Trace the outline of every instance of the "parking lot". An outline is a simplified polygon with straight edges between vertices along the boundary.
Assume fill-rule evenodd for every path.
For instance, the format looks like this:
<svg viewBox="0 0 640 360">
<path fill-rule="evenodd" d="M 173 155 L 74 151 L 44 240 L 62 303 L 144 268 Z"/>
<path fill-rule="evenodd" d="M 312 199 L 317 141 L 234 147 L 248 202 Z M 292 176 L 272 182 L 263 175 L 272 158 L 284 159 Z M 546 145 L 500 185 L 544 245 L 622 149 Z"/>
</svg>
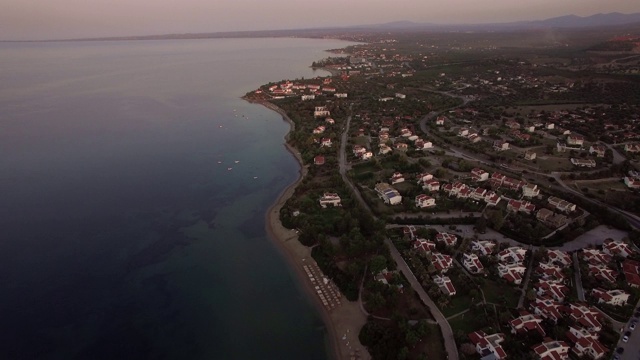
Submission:
<svg viewBox="0 0 640 360">
<path fill-rule="evenodd" d="M 621 337 L 617 345 L 616 350 L 623 347 L 624 351 L 622 354 L 618 354 L 615 350 L 613 357 L 615 360 L 617 354 L 621 360 L 636 360 L 640 359 L 640 329 L 638 329 L 640 326 L 640 319 L 634 316 L 625 325 L 624 329 L 621 334 Z M 624 334 L 629 332 L 628 341 L 623 342 Z M 629 326 L 633 323 L 637 323 L 635 330 L 631 330 Z"/>
</svg>

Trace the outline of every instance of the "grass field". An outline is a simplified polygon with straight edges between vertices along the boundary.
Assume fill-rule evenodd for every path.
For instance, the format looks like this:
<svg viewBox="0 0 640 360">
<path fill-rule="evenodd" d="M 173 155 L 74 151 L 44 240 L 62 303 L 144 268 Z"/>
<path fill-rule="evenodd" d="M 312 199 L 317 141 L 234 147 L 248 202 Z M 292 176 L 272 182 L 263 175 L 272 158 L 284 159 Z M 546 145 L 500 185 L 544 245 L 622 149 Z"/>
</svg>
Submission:
<svg viewBox="0 0 640 360">
<path fill-rule="evenodd" d="M 477 316 L 471 312 L 466 313 L 451 319 L 448 321 L 454 332 L 461 331 L 467 334 L 485 327 L 488 325 L 484 316 Z"/>
<path fill-rule="evenodd" d="M 486 280 L 483 285 L 482 289 L 484 293 L 486 301 L 490 303 L 501 304 L 505 303 L 507 307 L 515 308 L 517 305 L 519 300 L 520 292 L 514 288 L 509 285 L 499 283 L 495 281 L 490 280 Z"/>
<path fill-rule="evenodd" d="M 441 310 L 444 316 L 447 317 L 454 315 L 468 309 L 471 304 L 471 299 L 469 296 L 457 295 L 452 297 L 450 303 L 446 307 Z"/>
<path fill-rule="evenodd" d="M 439 326 L 436 324 L 428 324 L 429 334 L 426 340 L 416 346 L 415 355 L 422 353 L 424 354 L 428 354 L 428 359 L 445 359 L 447 356 Z"/>
<path fill-rule="evenodd" d="M 548 156 L 547 158 L 543 159 L 538 158 L 536 163 L 540 170 L 545 172 L 560 171 L 567 170 L 571 170 L 571 164 L 568 158 L 562 158 L 553 156 Z"/>
</svg>

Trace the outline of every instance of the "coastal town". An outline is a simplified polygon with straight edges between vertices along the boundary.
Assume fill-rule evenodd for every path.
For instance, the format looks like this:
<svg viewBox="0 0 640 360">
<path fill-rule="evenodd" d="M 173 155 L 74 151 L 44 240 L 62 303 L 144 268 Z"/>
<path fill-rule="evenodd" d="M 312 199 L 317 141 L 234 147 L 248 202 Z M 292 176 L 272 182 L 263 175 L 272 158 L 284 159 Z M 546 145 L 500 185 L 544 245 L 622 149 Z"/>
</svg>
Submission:
<svg viewBox="0 0 640 360">
<path fill-rule="evenodd" d="M 566 34 L 561 40 L 538 41 L 521 34 L 435 34 L 397 33 L 337 34 L 332 37 L 361 43 L 332 51 L 331 56 L 311 64 L 332 74 L 309 79 L 289 79 L 266 84 L 245 95 L 245 99 L 277 110 L 292 124 L 286 142 L 303 167 L 302 177 L 276 212 L 281 226 L 310 251 L 301 275 L 328 315 L 350 304 L 364 321 L 335 325 L 333 340 L 338 358 L 351 359 L 636 359 L 640 353 L 640 332 L 633 332 L 640 318 L 640 86 L 640 33 L 621 35 L 618 28 L 592 35 Z"/>
</svg>

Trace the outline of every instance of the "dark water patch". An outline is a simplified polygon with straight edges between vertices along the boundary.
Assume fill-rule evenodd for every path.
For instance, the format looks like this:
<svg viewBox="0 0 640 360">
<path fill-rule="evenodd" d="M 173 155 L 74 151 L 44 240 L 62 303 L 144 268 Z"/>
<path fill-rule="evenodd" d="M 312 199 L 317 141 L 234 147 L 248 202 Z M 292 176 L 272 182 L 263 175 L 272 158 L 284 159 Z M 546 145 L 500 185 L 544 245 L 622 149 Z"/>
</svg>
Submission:
<svg viewBox="0 0 640 360">
<path fill-rule="evenodd" d="M 326 55 L 319 50 L 338 47 L 340 43 L 293 39 L 234 40 L 17 44 L 0 43 L 0 77 L 12 91 L 0 92 L 0 204 L 0 295 L 0 340 L 0 359 L 279 359 L 324 358 L 323 333 L 317 331 L 318 317 L 301 296 L 283 262 L 264 235 L 264 212 L 277 193 L 296 177 L 297 163 L 283 150 L 282 139 L 287 128 L 278 115 L 262 107 L 241 101 L 238 97 L 262 83 L 283 78 L 312 77 L 308 63 Z M 241 122 L 234 115 L 247 115 Z"/>
<path fill-rule="evenodd" d="M 128 259 L 126 267 L 128 273 L 144 267 L 161 262 L 167 259 L 176 248 L 184 247 L 189 245 L 190 239 L 182 234 L 176 224 L 170 229 L 165 230 L 159 239 L 135 254 Z"/>
</svg>

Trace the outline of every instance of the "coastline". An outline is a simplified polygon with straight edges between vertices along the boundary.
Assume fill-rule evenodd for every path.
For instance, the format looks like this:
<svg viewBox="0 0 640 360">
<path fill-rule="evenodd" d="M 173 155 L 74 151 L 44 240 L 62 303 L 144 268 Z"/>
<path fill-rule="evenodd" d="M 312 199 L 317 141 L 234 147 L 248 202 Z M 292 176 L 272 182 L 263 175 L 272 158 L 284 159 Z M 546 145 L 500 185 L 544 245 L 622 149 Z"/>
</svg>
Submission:
<svg viewBox="0 0 640 360">
<path fill-rule="evenodd" d="M 315 265 L 315 261 L 311 256 L 311 248 L 305 246 L 298 241 L 297 233 L 284 227 L 280 221 L 280 211 L 286 202 L 293 194 L 297 186 L 307 174 L 308 168 L 304 164 L 298 150 L 288 143 L 290 133 L 295 129 L 295 125 L 283 109 L 267 101 L 254 101 L 243 98 L 247 101 L 261 105 L 280 114 L 283 120 L 289 124 L 290 129 L 284 137 L 286 149 L 295 157 L 300 166 L 299 175 L 296 181 L 285 188 L 280 194 L 273 205 L 269 207 L 265 217 L 267 234 L 286 258 L 304 290 L 311 299 L 321 315 L 327 329 L 329 345 L 333 353 L 330 357 L 338 360 L 349 359 L 370 359 L 369 354 L 364 346 L 359 342 L 358 335 L 361 328 L 367 321 L 367 316 L 361 310 L 358 302 L 351 302 L 342 297 L 339 305 L 328 309 L 316 292 L 317 287 L 313 284 L 307 274 L 305 267 L 311 264 Z"/>
</svg>

